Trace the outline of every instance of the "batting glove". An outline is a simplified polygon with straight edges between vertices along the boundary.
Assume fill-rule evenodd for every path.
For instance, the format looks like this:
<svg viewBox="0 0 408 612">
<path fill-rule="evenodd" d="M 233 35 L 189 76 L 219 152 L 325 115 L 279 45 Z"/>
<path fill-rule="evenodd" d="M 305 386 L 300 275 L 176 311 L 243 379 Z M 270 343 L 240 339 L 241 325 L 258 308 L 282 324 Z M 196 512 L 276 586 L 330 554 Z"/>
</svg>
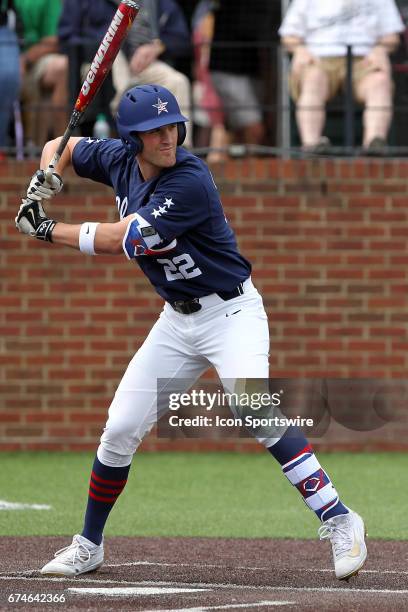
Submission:
<svg viewBox="0 0 408 612">
<path fill-rule="evenodd" d="M 48 218 L 44 210 L 40 201 L 26 199 L 22 201 L 18 214 L 15 218 L 16 227 L 20 233 L 29 235 L 41 240 L 52 242 L 52 232 L 57 222 Z"/>
<path fill-rule="evenodd" d="M 45 179 L 45 170 L 37 170 L 31 179 L 27 192 L 27 197 L 32 200 L 38 200 L 49 199 L 61 191 L 63 184 L 61 176 L 56 173 L 52 173 L 50 181 Z"/>
</svg>

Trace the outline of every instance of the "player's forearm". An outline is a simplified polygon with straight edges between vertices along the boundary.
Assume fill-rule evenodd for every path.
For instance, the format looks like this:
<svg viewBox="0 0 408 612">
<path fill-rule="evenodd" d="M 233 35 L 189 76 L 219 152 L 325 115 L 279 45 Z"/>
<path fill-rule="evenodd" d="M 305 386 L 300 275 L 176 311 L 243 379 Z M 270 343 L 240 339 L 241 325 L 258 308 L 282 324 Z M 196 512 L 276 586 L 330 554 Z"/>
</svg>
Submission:
<svg viewBox="0 0 408 612">
<path fill-rule="evenodd" d="M 94 249 L 97 254 L 123 254 L 123 248 L 122 243 L 129 222 L 132 218 L 132 215 L 118 222 L 114 223 L 98 223 L 95 231 L 93 243 Z M 88 227 L 96 224 L 86 222 L 80 225 L 76 225 L 57 222 L 52 233 L 52 241 L 53 243 L 74 248 L 80 250 L 80 237 L 81 227 L 86 234 L 92 228 Z"/>
<path fill-rule="evenodd" d="M 68 142 L 55 169 L 58 174 L 62 175 L 65 168 L 71 165 L 73 149 L 77 143 L 82 138 L 76 137 L 71 137 Z M 44 147 L 42 153 L 40 164 L 40 169 L 46 169 L 58 147 L 62 137 L 59 137 L 47 142 Z"/>
<path fill-rule="evenodd" d="M 96 229 L 94 244 L 94 249 L 97 254 L 119 254 L 123 253 L 122 246 L 122 242 L 125 230 L 122 222 L 117 223 L 99 223 Z M 76 225 L 57 222 L 52 233 L 52 243 L 58 244 L 79 250 L 79 237 L 82 225 Z"/>
<path fill-rule="evenodd" d="M 62 137 L 59 137 L 55 139 L 47 142 L 44 147 L 42 152 L 40 164 L 40 169 L 46 169 L 58 147 Z M 71 153 L 70 148 L 66 147 L 55 169 L 58 174 L 62 175 L 65 168 L 71 164 Z"/>
</svg>

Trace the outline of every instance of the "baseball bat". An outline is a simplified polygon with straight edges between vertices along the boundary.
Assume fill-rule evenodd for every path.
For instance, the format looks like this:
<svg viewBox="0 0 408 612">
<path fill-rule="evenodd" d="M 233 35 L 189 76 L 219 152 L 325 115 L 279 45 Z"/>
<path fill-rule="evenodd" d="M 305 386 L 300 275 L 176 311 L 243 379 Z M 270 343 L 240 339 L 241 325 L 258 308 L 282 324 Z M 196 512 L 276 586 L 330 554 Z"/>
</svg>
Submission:
<svg viewBox="0 0 408 612">
<path fill-rule="evenodd" d="M 59 145 L 50 162 L 45 173 L 47 179 L 51 179 L 52 174 L 73 132 L 78 125 L 85 111 L 96 95 L 107 75 L 120 49 L 122 43 L 128 31 L 139 12 L 140 6 L 138 2 L 133 0 L 122 0 L 101 43 L 96 53 L 86 77 L 82 85 L 67 127 L 63 135 Z"/>
</svg>

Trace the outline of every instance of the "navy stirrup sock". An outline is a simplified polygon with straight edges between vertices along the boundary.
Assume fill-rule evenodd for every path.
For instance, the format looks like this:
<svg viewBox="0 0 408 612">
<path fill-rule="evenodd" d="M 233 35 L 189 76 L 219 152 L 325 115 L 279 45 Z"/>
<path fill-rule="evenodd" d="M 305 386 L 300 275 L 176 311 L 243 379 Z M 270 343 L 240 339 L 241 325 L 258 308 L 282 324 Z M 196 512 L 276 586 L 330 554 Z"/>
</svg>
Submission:
<svg viewBox="0 0 408 612">
<path fill-rule="evenodd" d="M 322 468 L 315 455 L 311 446 L 302 432 L 298 427 L 291 426 L 277 443 L 267 449 L 281 465 L 283 472 L 288 479 L 299 491 L 308 507 L 313 510 L 320 520 L 324 521 L 335 516 L 349 513 L 348 508 L 343 505 L 328 475 Z"/>
<path fill-rule="evenodd" d="M 103 530 L 109 514 L 113 506 L 126 484 L 130 466 L 120 467 L 112 467 L 103 465 L 95 456 L 90 482 L 88 502 L 85 516 L 84 527 L 81 535 L 97 545 L 101 544 L 102 540 Z"/>
</svg>

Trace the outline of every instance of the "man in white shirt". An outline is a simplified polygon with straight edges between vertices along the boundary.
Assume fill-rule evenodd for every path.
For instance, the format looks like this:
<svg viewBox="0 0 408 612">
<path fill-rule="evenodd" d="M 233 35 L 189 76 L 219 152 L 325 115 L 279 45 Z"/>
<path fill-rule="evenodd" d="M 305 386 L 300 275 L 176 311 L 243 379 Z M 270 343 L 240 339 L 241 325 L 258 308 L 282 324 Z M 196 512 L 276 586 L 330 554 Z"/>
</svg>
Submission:
<svg viewBox="0 0 408 612">
<path fill-rule="evenodd" d="M 326 0 L 293 0 L 279 30 L 283 45 L 293 55 L 290 77 L 290 93 L 297 105 L 296 116 L 302 144 L 305 149 L 318 151 L 328 141 L 322 136 L 325 120 L 325 105 L 345 84 L 347 69 L 346 64 L 347 46 L 352 46 L 353 60 L 353 92 L 356 100 L 365 106 L 363 121 L 363 147 L 368 151 L 375 152 L 385 146 L 392 115 L 393 86 L 389 54 L 395 50 L 399 43 L 398 33 L 405 29 L 394 0 L 337 0 L 333 3 Z"/>
</svg>

